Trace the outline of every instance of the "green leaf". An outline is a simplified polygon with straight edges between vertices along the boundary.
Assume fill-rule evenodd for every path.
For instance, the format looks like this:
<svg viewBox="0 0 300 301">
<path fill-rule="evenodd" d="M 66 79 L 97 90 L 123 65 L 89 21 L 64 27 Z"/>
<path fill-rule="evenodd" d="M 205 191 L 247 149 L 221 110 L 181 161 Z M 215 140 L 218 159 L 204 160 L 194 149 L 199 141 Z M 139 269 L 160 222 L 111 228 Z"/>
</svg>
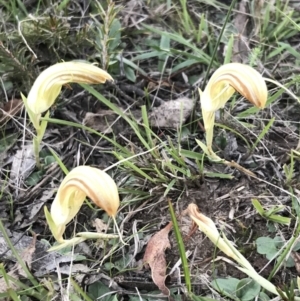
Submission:
<svg viewBox="0 0 300 301">
<path fill-rule="evenodd" d="M 57 161 L 56 160 L 55 157 L 51 156 L 46 156 L 44 160 L 45 161 L 45 165 L 48 166 L 53 163 Z"/>
<path fill-rule="evenodd" d="M 283 242 L 282 238 L 278 236 L 275 236 L 273 239 L 274 243 L 277 248 L 278 249 L 282 247 L 284 243 Z"/>
<path fill-rule="evenodd" d="M 260 237 L 256 239 L 257 252 L 264 255 L 275 251 L 276 254 L 277 250 L 277 249 L 273 239 L 269 237 Z"/>
<path fill-rule="evenodd" d="M 200 160 L 200 162 L 203 158 L 203 154 L 201 154 L 201 153 L 188 150 L 184 149 L 181 149 L 180 151 L 182 156 L 193 159 L 198 160 Z"/>
<path fill-rule="evenodd" d="M 115 295 L 108 294 L 107 296 L 103 297 L 102 296 L 110 292 L 109 288 L 102 283 L 100 282 L 95 282 L 89 286 L 88 289 L 88 294 L 93 300 L 97 300 L 98 298 L 102 297 L 101 300 L 104 301 L 115 301 Z"/>
<path fill-rule="evenodd" d="M 281 211 L 284 210 L 285 206 L 272 206 L 271 209 L 270 209 L 265 212 L 265 216 L 268 217 L 272 215 L 276 214 Z"/>
<path fill-rule="evenodd" d="M 117 57 L 116 57 L 119 61 L 124 63 L 124 66 L 127 65 L 134 69 L 135 70 L 139 73 L 145 76 L 147 76 L 147 73 L 137 65 L 133 62 L 132 61 L 120 56 L 121 55 L 117 55 Z"/>
<path fill-rule="evenodd" d="M 110 26 L 109 36 L 110 38 L 109 47 L 108 47 L 110 52 L 112 52 L 118 47 L 121 42 L 121 24 L 119 20 L 118 19 L 114 19 Z"/>
<path fill-rule="evenodd" d="M 160 51 L 154 50 L 156 51 L 147 52 L 140 54 L 131 59 L 132 62 L 142 60 L 146 60 L 150 58 L 157 57 L 161 54 L 161 51 Z"/>
<path fill-rule="evenodd" d="M 54 150 L 49 147 L 49 151 L 50 151 L 53 157 L 60 167 L 66 176 L 69 172 L 67 168 L 62 161 L 59 156 Z"/>
<path fill-rule="evenodd" d="M 68 240 L 64 240 L 64 242 L 56 244 L 49 249 L 48 248 L 48 252 L 52 252 L 54 251 L 56 252 L 63 249 L 71 247 L 72 249 L 74 246 L 74 245 L 78 244 L 86 240 L 86 238 L 80 237 L 73 237 L 73 238 Z"/>
<path fill-rule="evenodd" d="M 261 287 L 256 281 L 249 279 L 251 278 L 247 278 L 239 281 L 237 288 L 236 295 L 243 301 L 248 301 L 252 300 L 258 296 L 260 291 Z"/>
<path fill-rule="evenodd" d="M 276 228 L 274 223 L 267 223 L 267 228 L 268 232 L 272 233 L 276 233 L 277 232 L 277 228 Z"/>
<path fill-rule="evenodd" d="M 221 134 L 221 135 L 216 137 L 215 140 L 216 147 L 217 145 L 219 149 L 224 150 L 227 145 L 227 140 L 225 136 Z"/>
<path fill-rule="evenodd" d="M 74 292 L 75 293 L 71 293 L 69 299 L 71 301 L 82 301 L 83 299 L 78 295 L 80 294 L 78 294 Z M 88 301 L 86 299 L 83 300 Z"/>
<path fill-rule="evenodd" d="M 264 126 L 262 132 L 261 132 L 252 146 L 252 150 L 254 150 L 259 142 L 263 139 L 263 138 L 268 132 L 270 128 L 273 124 L 275 120 L 275 117 L 274 117 L 270 119 L 267 125 Z"/>
<path fill-rule="evenodd" d="M 168 36 L 161 36 L 160 45 L 160 49 L 165 51 L 169 51 L 170 49 L 170 37 Z"/>
<path fill-rule="evenodd" d="M 3 81 L 3 85 L 2 83 L 3 87 L 2 87 L 4 90 L 5 91 L 9 92 L 8 91 L 13 89 L 13 82 L 11 81 Z M 5 64 L 3 67 L 3 65 L 0 67 L 3 71 Z"/>
<path fill-rule="evenodd" d="M 28 186 L 34 186 L 42 180 L 44 173 L 44 172 L 40 170 L 41 171 L 34 172 L 25 180 L 25 184 Z"/>
<path fill-rule="evenodd" d="M 240 280 L 235 278 L 230 278 L 232 277 L 225 279 L 220 278 L 212 281 L 212 286 L 217 290 L 222 293 L 228 295 L 236 295 L 236 288 Z"/>
<path fill-rule="evenodd" d="M 204 51 L 194 44 L 189 42 L 189 40 L 182 36 L 177 33 L 172 33 L 158 29 L 154 27 L 143 24 L 144 27 L 150 31 L 162 36 L 166 36 L 170 39 L 175 41 L 186 46 L 192 50 L 200 62 L 202 61 L 203 62 L 208 65 L 211 59 Z M 186 55 L 187 55 L 189 51 L 186 51 L 182 53 Z"/>
<path fill-rule="evenodd" d="M 291 196 L 292 200 L 292 207 L 295 211 L 296 214 L 299 219 L 300 216 L 300 204 L 298 202 L 298 197 L 297 199 L 294 195 L 294 192 L 291 186 L 289 189 L 290 194 L 291 192 L 292 198 Z"/>
<path fill-rule="evenodd" d="M 264 292 L 260 292 L 259 295 L 258 301 L 269 301 L 270 300 L 269 296 L 265 293 Z"/>
<path fill-rule="evenodd" d="M 171 73 L 175 73 L 177 71 L 182 69 L 187 68 L 198 63 L 198 61 L 194 59 L 188 59 L 178 64 L 172 68 Z"/>
<path fill-rule="evenodd" d="M 257 211 L 262 217 L 264 213 L 264 210 L 260 203 L 257 199 L 253 199 L 252 202 L 253 205 Z"/>
<path fill-rule="evenodd" d="M 68 278 L 70 279 L 71 284 L 74 289 L 74 291 L 82 297 L 81 300 L 90 301 L 92 301 L 96 299 L 91 299 L 81 287 L 72 277 Z M 71 300 L 73 301 L 72 298 Z"/>
<path fill-rule="evenodd" d="M 124 65 L 124 69 L 125 75 L 127 79 L 134 83 L 136 82 L 136 77 L 135 73 L 133 69 L 126 65 Z"/>
<path fill-rule="evenodd" d="M 278 295 L 278 293 L 276 287 L 268 280 L 257 273 L 254 269 L 242 268 L 238 266 L 237 267 L 238 269 L 250 277 L 258 283 L 265 289 L 272 293 L 276 295 Z"/>
<path fill-rule="evenodd" d="M 207 147 L 204 143 L 197 139 L 195 139 L 197 143 L 201 148 L 205 154 L 206 154 L 209 159 L 210 160 L 214 162 L 220 163 L 224 162 L 224 159 L 220 158 L 218 155 L 211 151 L 211 152 L 209 151 Z"/>
<path fill-rule="evenodd" d="M 294 267 L 295 266 L 295 262 L 293 258 L 290 256 L 289 256 L 287 260 L 285 262 L 285 266 L 289 268 Z"/>
<path fill-rule="evenodd" d="M 259 237 L 256 241 L 257 248 L 257 252 L 260 254 L 265 255 L 268 260 L 272 260 L 281 247 L 282 247 L 283 243 L 281 238 L 277 236 L 276 235 L 273 239 L 269 237 Z"/>
<path fill-rule="evenodd" d="M 291 218 L 280 216 L 282 215 L 270 215 L 269 218 L 269 220 L 275 223 L 281 224 L 284 225 L 289 226 L 291 221 Z"/>
<path fill-rule="evenodd" d="M 191 292 L 190 298 L 194 301 L 216 301 L 216 300 L 209 297 L 201 296 L 197 296 L 192 293 Z"/>
<path fill-rule="evenodd" d="M 129 295 L 129 301 L 145 301 L 149 299 L 140 298 L 142 297 L 139 296 L 135 296 Z"/>
<path fill-rule="evenodd" d="M 294 245 L 293 250 L 295 252 L 297 251 L 300 250 L 300 242 L 298 242 Z"/>
</svg>

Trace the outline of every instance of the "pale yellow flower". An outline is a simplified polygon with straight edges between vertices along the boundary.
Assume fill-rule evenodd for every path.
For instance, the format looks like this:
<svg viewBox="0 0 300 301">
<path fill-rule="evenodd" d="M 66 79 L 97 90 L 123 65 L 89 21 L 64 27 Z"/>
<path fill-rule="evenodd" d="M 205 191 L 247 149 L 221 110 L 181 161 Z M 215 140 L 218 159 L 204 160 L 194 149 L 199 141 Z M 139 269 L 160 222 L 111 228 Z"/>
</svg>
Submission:
<svg viewBox="0 0 300 301">
<path fill-rule="evenodd" d="M 41 122 L 41 114 L 49 109 L 54 103 L 61 90 L 63 85 L 70 83 L 76 83 L 93 84 L 104 83 L 108 80 L 112 80 L 112 77 L 108 73 L 92 64 L 76 61 L 71 61 L 67 62 L 58 63 L 49 67 L 40 74 L 34 83 L 29 93 L 27 99 L 22 93 L 21 95 L 23 100 L 29 117 L 36 130 L 36 136 L 33 140 L 34 146 L 34 151 L 36 159 L 36 163 L 39 168 L 41 167 L 39 158 L 40 144 L 43 138 L 48 122 L 46 119 Z M 49 118 L 49 112 L 44 117 Z"/>
<path fill-rule="evenodd" d="M 34 83 L 27 97 L 27 104 L 32 113 L 38 115 L 48 110 L 54 103 L 62 88 L 62 86 L 68 83 L 78 83 L 95 84 L 104 83 L 108 80 L 112 80 L 112 77 L 105 71 L 95 66 L 95 65 L 83 62 L 73 61 L 68 62 L 64 62 L 53 65 L 44 70 L 38 77 Z"/>
<path fill-rule="evenodd" d="M 235 260 L 240 266 L 237 266 L 238 269 L 253 279 L 263 287 L 274 294 L 278 295 L 276 288 L 273 284 L 263 277 L 257 273 L 250 263 L 236 248 L 226 237 L 225 234 L 221 236 L 214 223 L 210 218 L 201 213 L 198 208 L 195 204 L 189 204 L 187 210 L 185 211 L 198 226 L 201 231 L 224 253 L 229 257 Z"/>
<path fill-rule="evenodd" d="M 99 169 L 87 166 L 78 166 L 68 173 L 60 185 L 55 198 L 52 204 L 50 214 L 45 206 L 45 215 L 51 231 L 56 240 L 60 243 L 64 243 L 66 242 L 63 238 L 63 234 L 65 231 L 66 225 L 73 219 L 80 209 L 86 197 L 88 197 L 99 207 L 106 211 L 108 215 L 114 218 L 120 205 L 118 189 L 113 179 L 105 172 Z M 79 241 L 82 241 L 78 237 L 75 238 Z"/>
<path fill-rule="evenodd" d="M 266 104 L 268 93 L 267 87 L 264 78 L 253 68 L 247 65 L 236 63 L 230 63 L 222 66 L 215 71 L 209 81 L 204 91 L 199 90 L 204 125 L 206 132 L 206 138 L 208 151 L 212 152 L 211 148 L 213 137 L 213 131 L 215 116 L 215 112 L 221 108 L 223 108 L 227 102 L 235 92 L 238 92 L 247 99 L 254 105 L 260 108 L 264 108 Z"/>
<path fill-rule="evenodd" d="M 189 204 L 187 211 L 187 212 L 191 218 L 198 226 L 201 231 L 216 245 L 228 256 L 238 261 L 239 259 L 236 255 L 220 235 L 220 234 L 216 227 L 214 222 L 208 217 L 201 213 L 200 212 L 195 204 Z"/>
</svg>

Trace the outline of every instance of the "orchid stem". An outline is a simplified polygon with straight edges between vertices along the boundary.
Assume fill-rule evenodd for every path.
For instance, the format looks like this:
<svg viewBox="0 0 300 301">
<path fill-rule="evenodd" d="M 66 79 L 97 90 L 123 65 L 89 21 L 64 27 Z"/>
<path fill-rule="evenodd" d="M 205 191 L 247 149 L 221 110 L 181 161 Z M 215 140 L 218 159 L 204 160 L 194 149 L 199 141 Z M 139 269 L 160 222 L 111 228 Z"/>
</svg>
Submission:
<svg viewBox="0 0 300 301">
<path fill-rule="evenodd" d="M 39 157 L 40 147 L 40 140 L 38 136 L 37 134 L 37 136 L 33 138 L 33 143 L 34 153 L 36 161 L 36 165 L 38 169 L 41 169 L 40 156 Z"/>
</svg>

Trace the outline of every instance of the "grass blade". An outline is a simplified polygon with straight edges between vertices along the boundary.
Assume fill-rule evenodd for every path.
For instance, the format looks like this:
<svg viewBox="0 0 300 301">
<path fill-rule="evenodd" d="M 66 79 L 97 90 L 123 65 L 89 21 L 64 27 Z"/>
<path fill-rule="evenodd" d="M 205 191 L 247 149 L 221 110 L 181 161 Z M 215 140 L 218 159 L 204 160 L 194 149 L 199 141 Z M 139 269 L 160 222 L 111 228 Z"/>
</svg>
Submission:
<svg viewBox="0 0 300 301">
<path fill-rule="evenodd" d="M 228 10 L 224 23 L 213 51 L 208 67 L 206 72 L 204 80 L 202 84 L 202 90 L 206 89 L 205 88 L 205 86 L 209 76 L 210 70 L 214 62 L 214 59 L 215 57 L 220 44 L 221 40 L 222 37 L 227 24 L 228 23 L 231 12 L 237 0 L 233 0 Z"/>
<path fill-rule="evenodd" d="M 185 279 L 185 283 L 187 287 L 188 293 L 191 293 L 191 284 L 190 273 L 187 260 L 186 255 L 185 249 L 183 241 L 178 225 L 176 217 L 173 206 L 170 199 L 168 197 L 169 211 L 170 209 L 171 218 L 173 225 L 175 235 L 178 246 L 184 274 Z"/>
<path fill-rule="evenodd" d="M 252 147 L 252 152 L 256 147 L 257 145 L 263 138 L 267 133 L 269 129 L 273 124 L 275 120 L 275 117 L 273 117 L 263 129 L 263 130 L 260 134 L 255 142 Z"/>
<path fill-rule="evenodd" d="M 129 118 L 122 110 L 112 103 L 101 94 L 92 87 L 88 85 L 84 84 L 80 84 L 83 88 L 93 95 L 100 101 L 120 116 L 126 121 L 128 122 L 128 123 L 135 132 L 138 137 L 143 144 L 146 148 L 148 150 L 151 148 L 144 138 L 142 136 L 139 130 L 138 124 L 134 121 Z"/>
<path fill-rule="evenodd" d="M 7 245 L 12 252 L 15 257 L 25 273 L 28 279 L 39 291 L 42 295 L 46 295 L 47 293 L 44 288 L 42 288 L 38 282 L 31 273 L 22 258 L 17 251 L 9 238 L 5 228 L 3 224 L 1 218 L 0 221 L 0 230 Z"/>
</svg>

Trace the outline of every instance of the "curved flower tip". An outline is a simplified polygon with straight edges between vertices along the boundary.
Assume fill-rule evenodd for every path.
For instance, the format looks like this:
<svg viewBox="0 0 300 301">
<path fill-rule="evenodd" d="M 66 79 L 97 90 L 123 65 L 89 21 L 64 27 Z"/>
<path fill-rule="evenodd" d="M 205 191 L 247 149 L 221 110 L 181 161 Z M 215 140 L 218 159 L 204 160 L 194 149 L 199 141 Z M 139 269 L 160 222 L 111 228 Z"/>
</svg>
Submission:
<svg viewBox="0 0 300 301">
<path fill-rule="evenodd" d="M 239 270 L 246 274 L 262 286 L 262 287 L 278 296 L 276 288 L 273 284 L 258 274 L 247 259 L 243 256 L 233 244 L 227 239 L 225 235 L 220 236 L 220 235 L 215 225 L 211 219 L 204 215 L 200 213 L 198 207 L 194 204 L 189 204 L 188 208 L 184 213 L 188 213 L 194 222 L 198 225 L 200 230 L 205 233 L 206 236 L 223 252 L 228 256 L 235 260 L 240 266 L 236 266 Z"/>
<path fill-rule="evenodd" d="M 59 242 L 63 241 L 62 236 L 65 230 L 66 225 L 73 219 L 80 209 L 86 197 L 88 197 L 99 207 L 106 211 L 108 215 L 113 217 L 116 215 L 120 202 L 119 200 L 118 189 L 113 179 L 105 172 L 96 168 L 85 166 L 78 166 L 68 173 L 62 182 L 57 192 L 57 194 L 52 204 L 50 212 L 51 218 L 48 216 L 47 220 L 53 235 Z"/>
<path fill-rule="evenodd" d="M 215 117 L 215 112 L 224 106 L 230 98 L 236 91 L 238 92 L 256 106 L 262 108 L 266 105 L 268 94 L 266 83 L 263 77 L 252 67 L 238 63 L 231 63 L 222 66 L 215 71 L 209 81 L 204 91 L 203 92 L 199 89 L 202 110 L 202 114 L 206 135 L 207 153 L 213 160 L 215 156 L 212 150 L 213 132 Z"/>
<path fill-rule="evenodd" d="M 234 259 L 239 262 L 240 260 L 239 256 L 237 256 L 233 250 L 233 246 L 231 246 L 229 242 L 225 241 L 220 235 L 219 231 L 218 231 L 214 222 L 208 217 L 201 213 L 200 212 L 196 204 L 189 204 L 187 209 L 186 212 L 190 217 L 198 226 L 201 231 L 222 251 L 228 256 Z"/>
<path fill-rule="evenodd" d="M 266 104 L 268 93 L 266 82 L 259 72 L 250 66 L 239 63 L 230 63 L 222 66 L 215 71 L 209 81 L 204 91 L 200 91 L 202 109 L 206 111 L 214 112 L 223 107 L 236 90 L 238 92 L 256 106 L 260 108 L 264 108 Z"/>
<path fill-rule="evenodd" d="M 34 83 L 27 97 L 27 103 L 30 110 L 35 114 L 40 114 L 48 110 L 55 101 L 60 92 L 63 85 L 69 83 L 80 83 L 93 84 L 104 83 L 108 80 L 113 80 L 111 76 L 108 73 L 92 64 L 75 61 L 66 62 L 58 63 L 49 67 L 40 74 Z"/>
<path fill-rule="evenodd" d="M 219 236 L 219 233 L 213 221 L 209 218 L 200 212 L 199 209 L 196 204 L 191 203 L 191 204 L 188 205 L 187 212 L 194 222 L 196 222 L 199 226 L 199 224 L 204 225 L 209 228 L 210 228 L 211 231 L 215 231 Z M 207 232 L 205 231 L 204 231 L 202 232 Z"/>
</svg>

